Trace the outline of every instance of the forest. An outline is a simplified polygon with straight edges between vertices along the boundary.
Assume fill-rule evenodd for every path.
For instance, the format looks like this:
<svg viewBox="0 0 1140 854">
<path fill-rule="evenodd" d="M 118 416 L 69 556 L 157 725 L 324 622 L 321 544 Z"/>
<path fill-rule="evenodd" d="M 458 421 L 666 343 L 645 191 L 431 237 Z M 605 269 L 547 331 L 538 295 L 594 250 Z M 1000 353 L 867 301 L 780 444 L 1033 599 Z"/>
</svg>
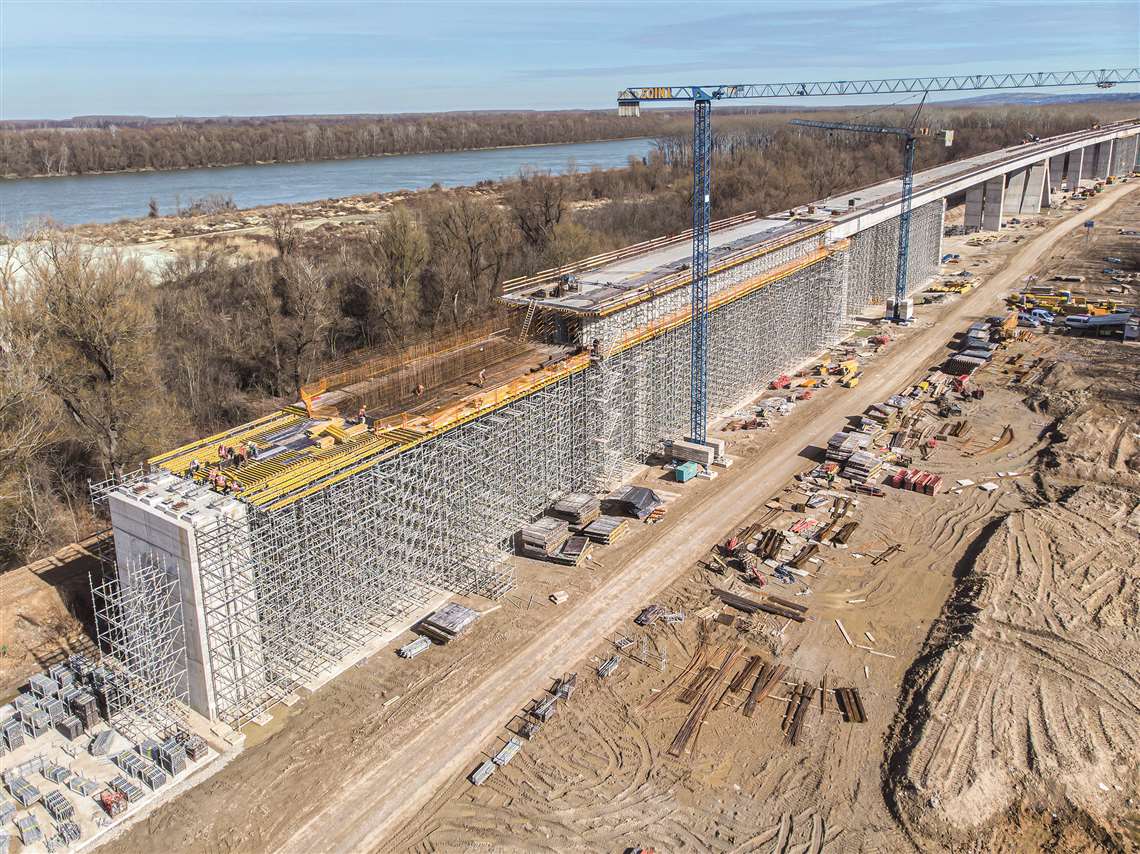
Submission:
<svg viewBox="0 0 1140 854">
<path fill-rule="evenodd" d="M 0 175 L 11 178 L 312 161 L 417 153 L 448 152 L 503 146 L 582 142 L 674 133 L 686 124 L 686 115 L 671 111 L 655 111 L 635 120 L 619 118 L 614 111 L 473 113 L 355 118 L 286 118 L 231 120 L 196 120 L 109 124 L 98 127 L 32 128 L 0 126 Z"/>
<path fill-rule="evenodd" d="M 68 232 L 43 233 L 7 248 L 0 271 L 0 549 L 0 566 L 9 566 L 86 535 L 96 525 L 86 506 L 87 479 L 101 480 L 179 442 L 241 422 L 297 398 L 299 385 L 320 374 L 320 365 L 361 348 L 395 351 L 407 343 L 483 325 L 503 312 L 495 298 L 502 280 L 689 227 L 691 191 L 687 135 L 661 136 L 653 155 L 621 169 L 564 175 L 525 174 L 493 186 L 412 193 L 380 220 L 338 230 L 328 223 L 306 228 L 287 207 L 274 208 L 261 255 L 249 258 L 204 241 L 153 273 L 125 250 L 87 245 Z M 787 126 L 786 117 L 732 115 L 717 123 L 712 204 L 716 219 L 751 210 L 774 212 L 896 176 L 902 159 L 897 140 L 805 131 Z M 1087 127 L 1094 119 L 1085 109 L 930 112 L 930 124 L 957 130 L 953 149 L 926 142 L 918 152 L 919 168 L 1020 142 L 1029 132 L 1043 137 Z M 907 121 L 903 113 L 879 112 L 872 121 L 887 124 Z"/>
</svg>

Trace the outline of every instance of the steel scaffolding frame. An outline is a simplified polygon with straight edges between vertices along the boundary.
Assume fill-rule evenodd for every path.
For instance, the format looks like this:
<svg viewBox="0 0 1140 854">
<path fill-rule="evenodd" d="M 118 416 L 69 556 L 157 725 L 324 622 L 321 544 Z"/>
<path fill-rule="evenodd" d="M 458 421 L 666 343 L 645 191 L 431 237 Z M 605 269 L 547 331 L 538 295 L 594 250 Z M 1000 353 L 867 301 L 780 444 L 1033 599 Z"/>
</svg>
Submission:
<svg viewBox="0 0 1140 854">
<path fill-rule="evenodd" d="M 900 218 L 896 216 L 851 236 L 850 269 L 847 301 L 851 313 L 857 314 L 872 305 L 881 305 L 894 295 L 897 260 L 898 233 Z M 911 215 L 907 278 L 907 294 L 911 294 L 928 279 L 937 273 L 943 223 L 943 200 L 936 200 L 914 209 Z"/>
<path fill-rule="evenodd" d="M 684 323 L 660 329 L 629 347 L 622 340 L 687 307 L 689 290 L 681 288 L 611 316 L 582 323 L 582 341 L 599 340 L 599 356 L 589 365 L 516 400 L 330 484 L 275 511 L 247 506 L 196 523 L 193 538 L 215 716 L 236 727 L 254 718 L 307 681 L 335 669 L 345 656 L 446 592 L 498 598 L 515 583 L 510 554 L 514 533 L 567 491 L 608 490 L 669 439 L 682 437 L 689 427 L 689 327 Z M 766 387 L 770 379 L 841 339 L 849 319 L 871 299 L 883 300 L 893 287 L 891 268 L 897 237 L 888 221 L 807 267 L 712 308 L 709 317 L 709 401 L 712 414 L 731 412 Z M 709 278 L 711 295 L 819 250 L 823 238 L 815 235 Z M 911 272 L 916 284 L 935 268 L 942 210 L 940 202 L 914 211 Z M 164 633 L 139 626 L 149 645 Z"/>
<path fill-rule="evenodd" d="M 104 685 L 109 723 L 128 737 L 138 739 L 157 733 L 166 733 L 180 725 L 183 718 L 178 704 L 188 701 L 186 653 L 181 594 L 177 569 L 168 569 L 165 561 L 146 554 L 120 564 L 116 572 L 100 583 L 91 578 L 92 597 L 100 662 L 107 674 Z"/>
</svg>

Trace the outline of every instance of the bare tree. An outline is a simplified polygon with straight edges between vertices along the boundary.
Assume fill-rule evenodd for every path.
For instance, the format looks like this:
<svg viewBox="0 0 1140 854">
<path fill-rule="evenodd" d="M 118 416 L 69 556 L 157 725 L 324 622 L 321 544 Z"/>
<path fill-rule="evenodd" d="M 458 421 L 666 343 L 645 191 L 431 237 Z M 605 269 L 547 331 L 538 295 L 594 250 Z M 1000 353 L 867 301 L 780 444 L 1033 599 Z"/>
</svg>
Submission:
<svg viewBox="0 0 1140 854">
<path fill-rule="evenodd" d="M 543 172 L 523 172 L 517 181 L 510 185 L 506 193 L 506 202 L 525 241 L 536 249 L 544 249 L 553 239 L 555 229 L 563 218 L 569 186 L 567 181 Z"/>
<path fill-rule="evenodd" d="M 299 392 L 320 353 L 322 344 L 334 321 L 334 306 L 330 290 L 316 265 L 307 259 L 293 258 L 282 266 L 284 318 L 283 344 L 288 350 L 292 365 L 294 389 Z"/>
<path fill-rule="evenodd" d="M 465 194 L 456 199 L 443 201 L 429 211 L 429 226 L 434 262 L 443 293 L 438 308 L 450 308 L 453 326 L 459 328 L 467 318 L 490 307 L 509 259 L 509 230 L 501 209 Z"/>
<path fill-rule="evenodd" d="M 291 208 L 284 207 L 274 210 L 269 217 L 269 225 L 274 244 L 278 251 L 280 257 L 284 258 L 294 253 L 297 247 L 299 237 Z"/>
<path fill-rule="evenodd" d="M 68 416 L 79 440 L 94 450 L 96 464 L 107 473 L 120 471 L 127 459 L 147 449 L 146 437 L 160 440 L 169 421 L 158 414 L 170 408 L 158 380 L 151 280 L 139 262 L 115 252 L 93 252 L 56 235 L 42 240 L 29 261 L 12 314 L 13 333 L 35 345 L 31 361 L 42 385 Z"/>
</svg>

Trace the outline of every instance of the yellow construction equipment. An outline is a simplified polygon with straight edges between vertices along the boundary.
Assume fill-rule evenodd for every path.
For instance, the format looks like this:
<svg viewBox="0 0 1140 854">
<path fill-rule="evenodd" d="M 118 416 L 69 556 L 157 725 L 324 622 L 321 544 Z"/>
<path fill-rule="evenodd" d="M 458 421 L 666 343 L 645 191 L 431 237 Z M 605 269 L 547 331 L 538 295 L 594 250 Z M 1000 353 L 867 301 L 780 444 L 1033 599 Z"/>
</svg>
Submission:
<svg viewBox="0 0 1140 854">
<path fill-rule="evenodd" d="M 838 383 L 845 388 L 854 388 L 858 383 L 860 374 L 857 360 L 852 359 L 843 362 L 839 364 L 840 379 Z"/>
</svg>

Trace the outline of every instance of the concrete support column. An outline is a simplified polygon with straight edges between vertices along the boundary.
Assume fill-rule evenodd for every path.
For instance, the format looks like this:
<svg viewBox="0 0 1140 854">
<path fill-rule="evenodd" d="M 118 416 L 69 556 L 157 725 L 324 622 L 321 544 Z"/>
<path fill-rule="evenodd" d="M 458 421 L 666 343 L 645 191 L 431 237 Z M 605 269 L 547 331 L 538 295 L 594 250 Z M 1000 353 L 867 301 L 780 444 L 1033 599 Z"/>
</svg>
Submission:
<svg viewBox="0 0 1140 854">
<path fill-rule="evenodd" d="M 1026 173 L 1025 187 L 1019 211 L 1022 214 L 1039 214 L 1043 206 L 1047 207 L 1048 189 L 1047 177 L 1048 167 L 1046 160 L 1029 167 Z"/>
<path fill-rule="evenodd" d="M 1068 153 L 1067 157 L 1066 174 L 1066 185 L 1068 192 L 1072 193 L 1080 189 L 1085 149 L 1081 148 Z"/>
<path fill-rule="evenodd" d="M 984 182 L 967 189 L 966 195 L 964 227 L 968 231 L 981 229 L 983 222 Z"/>
<path fill-rule="evenodd" d="M 1094 156 L 1093 176 L 1098 180 L 1102 180 L 1108 177 L 1110 173 L 1114 146 L 1114 140 L 1108 140 L 1095 145 Z"/>
<path fill-rule="evenodd" d="M 1007 174 L 1005 191 L 1002 208 L 1003 213 L 1016 215 L 1020 212 L 1026 187 L 1028 168 Z"/>
<path fill-rule="evenodd" d="M 1066 156 L 1062 154 L 1049 158 L 1045 186 L 1042 194 L 1041 207 L 1051 207 L 1051 193 L 1061 193 L 1061 188 Z"/>
<path fill-rule="evenodd" d="M 982 230 L 999 231 L 1002 226 L 1002 216 L 1006 187 L 1005 176 L 998 176 L 985 182 L 983 190 Z"/>
</svg>

